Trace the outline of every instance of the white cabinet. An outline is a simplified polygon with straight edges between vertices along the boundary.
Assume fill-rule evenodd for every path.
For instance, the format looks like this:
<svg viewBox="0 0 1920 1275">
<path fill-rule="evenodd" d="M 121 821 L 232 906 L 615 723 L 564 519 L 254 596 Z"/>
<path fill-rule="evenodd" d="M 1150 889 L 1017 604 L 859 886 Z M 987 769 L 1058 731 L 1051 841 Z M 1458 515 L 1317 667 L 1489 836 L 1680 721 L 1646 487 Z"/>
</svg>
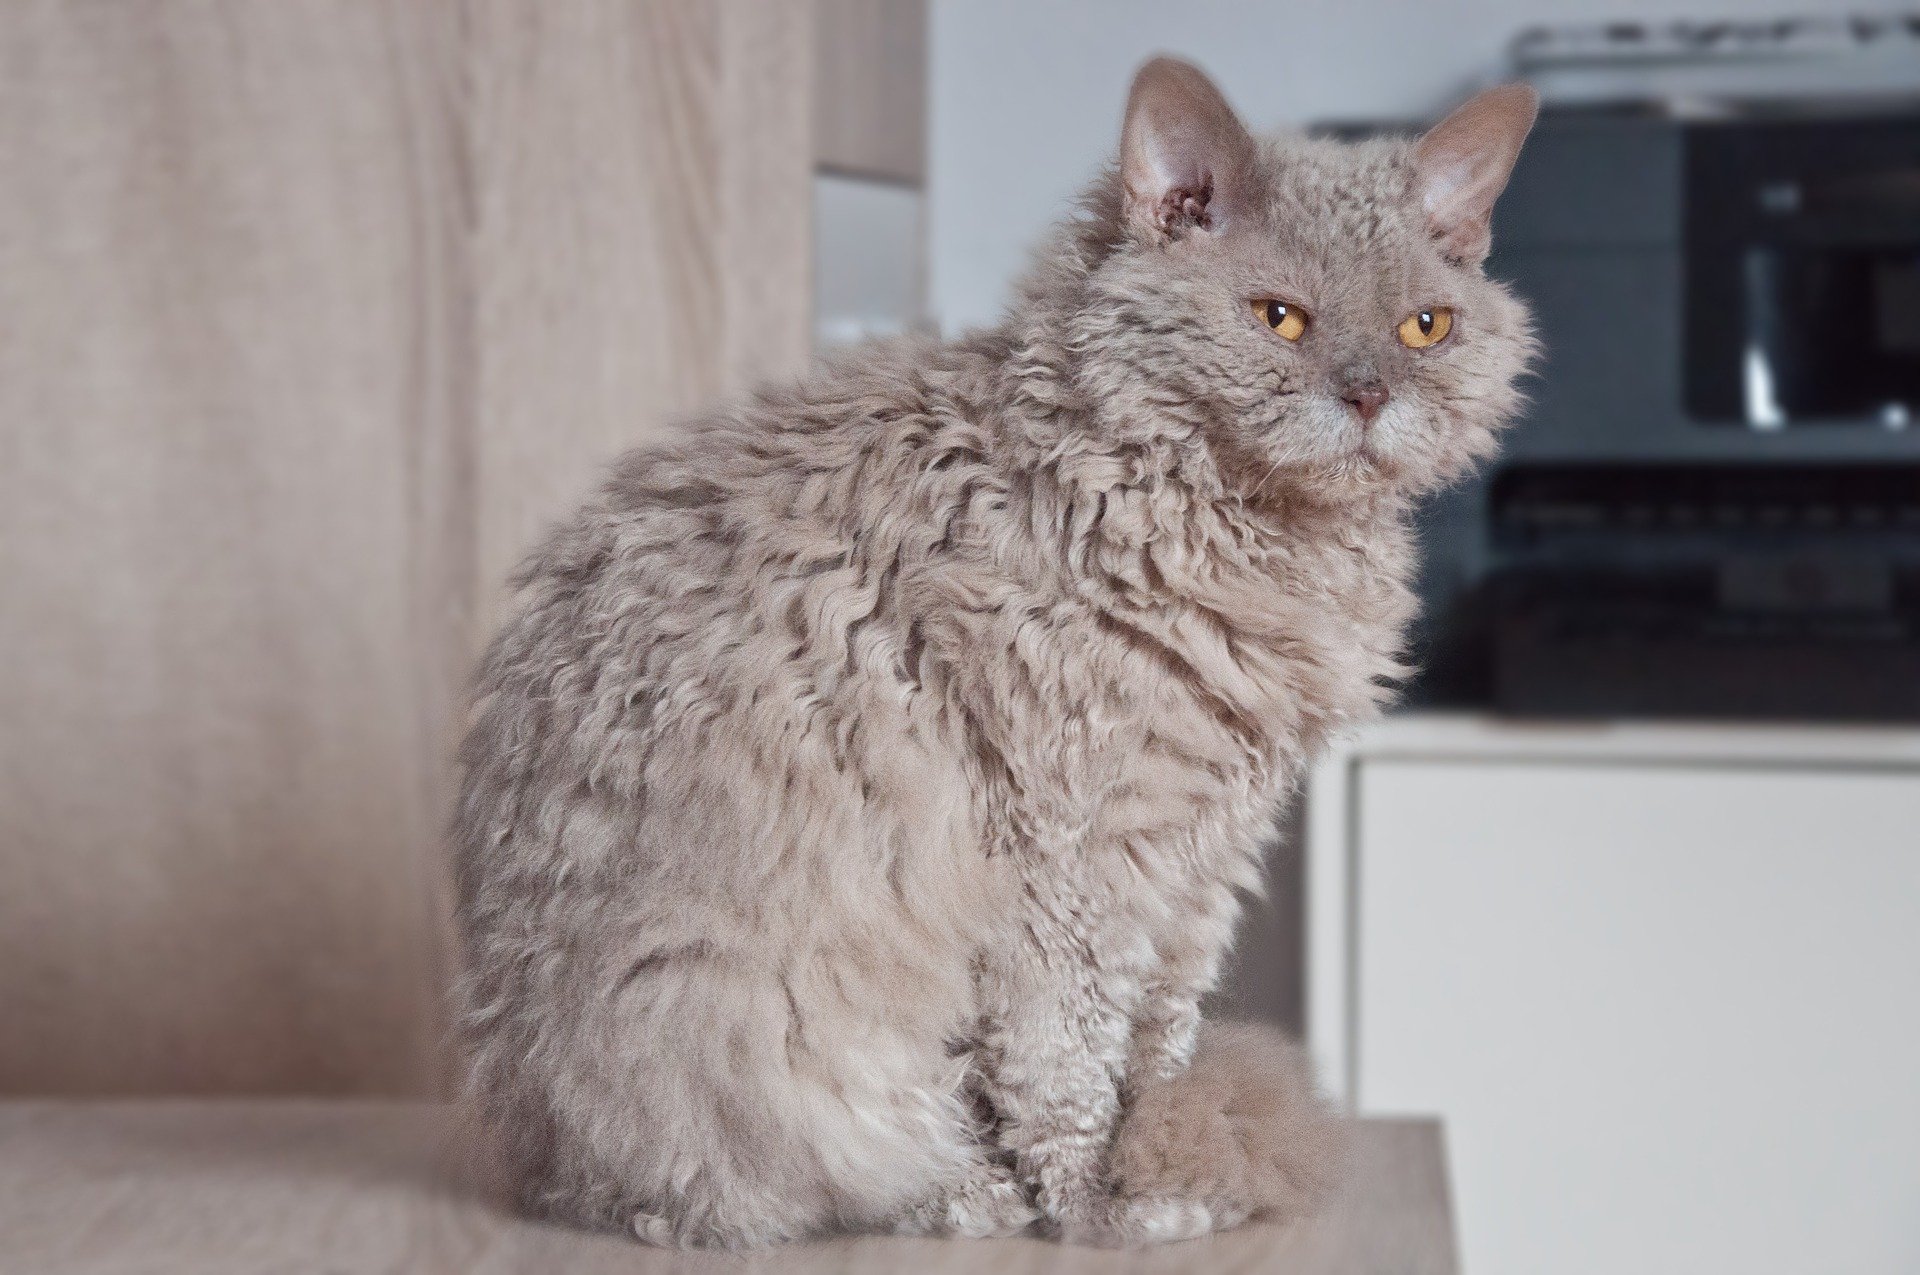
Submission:
<svg viewBox="0 0 1920 1275">
<path fill-rule="evenodd" d="M 1416 716 L 1386 722 L 1319 770 L 1309 806 L 1309 1032 L 1332 1080 L 1363 1113 L 1433 1112 L 1445 1119 L 1466 1275 L 1699 1272 L 1887 1275 L 1920 1271 L 1920 732 L 1663 727 L 1537 728 Z"/>
</svg>

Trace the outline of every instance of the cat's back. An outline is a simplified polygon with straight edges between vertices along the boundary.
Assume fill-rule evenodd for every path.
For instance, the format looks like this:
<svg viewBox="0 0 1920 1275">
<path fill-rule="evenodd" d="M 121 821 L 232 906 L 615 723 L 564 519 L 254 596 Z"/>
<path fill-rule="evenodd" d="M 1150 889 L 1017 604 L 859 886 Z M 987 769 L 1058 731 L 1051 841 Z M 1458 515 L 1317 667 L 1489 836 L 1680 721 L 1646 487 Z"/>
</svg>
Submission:
<svg viewBox="0 0 1920 1275">
<path fill-rule="evenodd" d="M 947 1042 L 969 1022 L 973 957 L 1009 886 L 979 854 L 973 803 L 934 697 L 914 687 L 909 589 L 941 533 L 931 525 L 941 489 L 988 447 L 965 401 L 974 361 L 961 349 L 916 343 L 886 346 L 682 430 L 669 445 L 623 456 L 599 496 L 553 534 L 517 577 L 519 604 L 482 666 L 456 830 L 470 1083 L 503 1118 L 534 1201 L 603 1223 L 670 1201 L 696 1233 L 750 1212 L 768 1234 L 804 1233 L 828 1216 L 883 1217 L 965 1164 Z M 701 1152 L 739 1133 L 738 1111 L 758 1112 L 740 1168 L 719 1170 Z M 854 1170 L 831 1187 L 786 1172 L 826 1147 Z"/>
<path fill-rule="evenodd" d="M 732 409 L 682 426 L 671 441 L 621 456 L 599 494 L 556 530 L 516 575 L 517 606 L 482 664 L 465 767 L 460 853 L 494 872 L 522 845 L 553 847 L 608 867 L 664 842 L 760 845 L 745 826 L 771 812 L 742 808 L 753 792 L 795 805 L 810 790 L 819 809 L 837 809 L 819 790 L 839 783 L 911 810 L 926 802 L 924 769 L 935 769 L 936 725 L 924 719 L 910 672 L 916 635 L 905 597 L 936 557 L 950 492 L 994 447 L 985 400 L 994 360 L 982 346 L 909 339 L 867 347 Z M 529 816 L 581 820 L 583 808 L 613 824 L 642 812 L 658 835 L 637 846 L 526 826 Z M 704 878 L 714 895 L 727 895 L 763 866 L 749 856 Z M 666 828 L 688 810 L 704 828 Z"/>
<path fill-rule="evenodd" d="M 873 554 L 903 533 L 944 452 L 977 455 L 987 447 L 992 415 L 981 405 L 990 392 L 995 360 L 979 345 L 909 337 L 871 343 L 827 361 L 797 381 L 764 388 L 736 407 L 677 425 L 671 440 L 630 450 L 615 461 L 600 494 L 562 525 L 528 561 L 514 581 L 537 601 L 553 592 L 645 590 L 689 584 L 682 564 L 712 558 L 737 579 L 759 569 L 808 571 L 855 549 Z"/>
<path fill-rule="evenodd" d="M 488 661 L 484 676 L 497 679 L 526 645 L 589 641 L 620 625 L 622 638 L 646 637 L 651 645 L 690 635 L 695 615 L 765 604 L 753 588 L 775 577 L 813 575 L 858 553 L 867 558 L 907 532 L 922 478 L 940 447 L 967 446 L 980 427 L 971 404 L 985 378 L 988 362 L 968 347 L 910 338 L 865 346 L 795 382 L 768 388 L 730 409 L 675 425 L 671 440 L 630 450 L 614 462 L 600 491 L 551 532 L 513 577 L 517 605 Z M 664 622 L 643 632 L 630 627 L 644 615 Z"/>
</svg>

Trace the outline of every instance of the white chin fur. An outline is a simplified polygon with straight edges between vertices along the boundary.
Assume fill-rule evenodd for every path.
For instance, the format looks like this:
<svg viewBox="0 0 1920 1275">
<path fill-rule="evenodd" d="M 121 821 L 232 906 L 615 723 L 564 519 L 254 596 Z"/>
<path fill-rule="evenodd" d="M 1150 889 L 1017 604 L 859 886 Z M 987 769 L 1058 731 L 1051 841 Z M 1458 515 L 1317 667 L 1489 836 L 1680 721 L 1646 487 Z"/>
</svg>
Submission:
<svg viewBox="0 0 1920 1275">
<path fill-rule="evenodd" d="M 1301 396 L 1292 404 L 1276 439 L 1279 449 L 1276 457 L 1282 465 L 1319 465 L 1341 460 L 1358 452 L 1366 442 L 1366 431 L 1355 413 L 1343 402 L 1329 395 Z"/>
<path fill-rule="evenodd" d="M 1418 415 L 1410 405 L 1400 400 L 1390 400 L 1365 429 L 1359 447 L 1371 459 L 1393 462 L 1404 459 L 1411 443 L 1415 440 L 1420 424 Z"/>
</svg>

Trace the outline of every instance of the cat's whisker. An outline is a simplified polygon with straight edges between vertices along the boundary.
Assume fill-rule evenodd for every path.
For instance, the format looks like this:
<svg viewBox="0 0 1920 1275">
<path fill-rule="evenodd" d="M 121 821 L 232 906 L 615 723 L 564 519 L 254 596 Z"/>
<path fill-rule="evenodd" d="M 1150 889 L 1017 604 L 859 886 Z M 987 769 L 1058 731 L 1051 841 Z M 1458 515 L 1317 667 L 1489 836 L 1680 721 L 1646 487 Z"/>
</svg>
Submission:
<svg viewBox="0 0 1920 1275">
<path fill-rule="evenodd" d="M 1276 459 L 1273 464 L 1254 488 L 1256 494 L 1265 495 L 1267 484 L 1277 473 L 1286 458 L 1282 457 Z"/>
</svg>

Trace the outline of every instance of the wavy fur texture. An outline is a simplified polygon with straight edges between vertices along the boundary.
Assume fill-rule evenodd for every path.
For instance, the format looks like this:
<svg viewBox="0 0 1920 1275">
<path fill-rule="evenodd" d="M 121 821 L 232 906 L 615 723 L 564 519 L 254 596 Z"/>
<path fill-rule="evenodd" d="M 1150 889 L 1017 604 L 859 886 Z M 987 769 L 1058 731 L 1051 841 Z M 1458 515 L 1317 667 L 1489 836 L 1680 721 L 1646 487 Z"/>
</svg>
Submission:
<svg viewBox="0 0 1920 1275">
<path fill-rule="evenodd" d="M 1318 1092 L 1311 1063 L 1302 1048 L 1273 1029 L 1255 1025 L 1206 1023 L 1200 1029 L 1193 1058 L 1185 1071 L 1149 1086 L 1131 1103 L 1115 1135 L 1108 1170 L 1117 1193 L 1128 1198 L 1188 1199 L 1206 1208 L 1215 1227 L 1231 1227 L 1245 1220 L 1284 1221 L 1311 1215 L 1328 1203 L 1343 1183 L 1350 1156 L 1350 1125 Z"/>
<path fill-rule="evenodd" d="M 1158 62 L 1141 73 L 1124 156 L 1045 249 L 1003 325 L 950 343 L 914 339 L 862 349 L 620 461 L 602 494 L 557 531 L 518 574 L 519 604 L 481 668 L 455 829 L 469 1090 L 529 1209 L 665 1244 L 752 1246 L 850 1228 L 986 1236 L 1028 1228 L 1104 1245 L 1186 1238 L 1266 1210 L 1294 1214 L 1320 1196 L 1330 1142 L 1298 1055 L 1237 1033 L 1212 1036 L 1193 1066 L 1201 996 L 1213 986 L 1277 813 L 1328 736 L 1373 716 L 1400 674 L 1414 499 L 1490 451 L 1531 346 L 1524 312 L 1432 223 L 1427 143 L 1252 140 L 1193 68 Z M 1392 338 L 1407 312 L 1443 302 L 1459 316 L 1447 343 L 1416 356 Z M 1261 322 L 1249 299 L 1281 293 L 1314 314 L 1305 338 L 1287 345 Z M 1391 395 L 1370 421 L 1348 407 L 1355 377 Z M 1179 1152 L 1221 1146 L 1210 1177 Z"/>
</svg>

